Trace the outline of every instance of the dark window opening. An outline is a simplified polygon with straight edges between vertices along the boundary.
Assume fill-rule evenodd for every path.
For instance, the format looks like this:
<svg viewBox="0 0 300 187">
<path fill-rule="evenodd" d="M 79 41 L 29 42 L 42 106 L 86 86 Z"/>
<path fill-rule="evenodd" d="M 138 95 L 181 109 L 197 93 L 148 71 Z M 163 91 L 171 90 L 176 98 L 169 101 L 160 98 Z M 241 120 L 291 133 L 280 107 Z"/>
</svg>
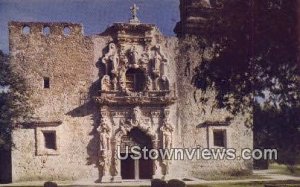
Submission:
<svg viewBox="0 0 300 187">
<path fill-rule="evenodd" d="M 130 91 L 136 91 L 138 92 L 143 91 L 145 85 L 146 79 L 144 72 L 140 69 L 129 69 L 126 73 L 126 86 L 129 90 Z"/>
<path fill-rule="evenodd" d="M 50 88 L 50 81 L 49 77 L 44 77 L 44 88 L 48 88 L 46 89 Z"/>
<path fill-rule="evenodd" d="M 214 142 L 214 146 L 221 147 L 226 147 L 226 131 L 224 130 L 214 130 L 213 135 Z"/>
<path fill-rule="evenodd" d="M 46 149 L 51 149 L 55 150 L 57 149 L 56 142 L 56 132 L 54 131 L 49 131 L 47 132 L 43 132 L 44 136 L 45 146 Z"/>
</svg>

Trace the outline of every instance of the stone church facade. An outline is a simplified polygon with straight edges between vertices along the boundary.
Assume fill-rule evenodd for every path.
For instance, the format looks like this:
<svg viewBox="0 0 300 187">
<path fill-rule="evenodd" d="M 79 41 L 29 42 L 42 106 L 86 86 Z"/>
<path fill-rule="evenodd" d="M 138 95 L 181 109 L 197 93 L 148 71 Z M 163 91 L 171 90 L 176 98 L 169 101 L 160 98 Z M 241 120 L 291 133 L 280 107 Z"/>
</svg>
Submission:
<svg viewBox="0 0 300 187">
<path fill-rule="evenodd" d="M 32 93 L 29 99 L 34 107 L 34 121 L 14 130 L 12 136 L 15 146 L 12 152 L 12 182 L 31 180 L 87 180 L 99 182 L 119 182 L 123 180 L 135 180 L 157 178 L 199 178 L 214 174 L 233 173 L 252 170 L 252 161 L 236 160 L 207 160 L 199 159 L 169 160 L 160 158 L 156 160 L 120 160 L 117 156 L 119 146 L 121 154 L 125 154 L 127 145 L 136 145 L 153 149 L 188 148 L 234 148 L 238 152 L 244 148 L 252 148 L 252 130 L 245 125 L 246 115 L 233 116 L 225 110 L 213 108 L 214 92 L 203 93 L 191 86 L 191 77 L 184 75 L 185 63 L 177 60 L 179 38 L 163 36 L 155 25 L 140 22 L 133 10 L 133 16 L 128 23 L 115 23 L 99 35 L 84 36 L 82 25 L 74 23 L 9 22 L 9 39 L 10 61 L 24 78 Z M 210 98 L 205 105 L 195 101 L 201 94 L 205 94 Z"/>
</svg>

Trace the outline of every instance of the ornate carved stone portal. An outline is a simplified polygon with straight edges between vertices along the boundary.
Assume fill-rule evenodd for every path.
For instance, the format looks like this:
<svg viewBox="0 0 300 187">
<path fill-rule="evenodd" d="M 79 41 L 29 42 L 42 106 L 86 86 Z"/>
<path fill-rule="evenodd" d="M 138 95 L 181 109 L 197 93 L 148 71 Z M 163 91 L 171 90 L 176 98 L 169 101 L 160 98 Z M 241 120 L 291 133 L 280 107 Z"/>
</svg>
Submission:
<svg viewBox="0 0 300 187">
<path fill-rule="evenodd" d="M 99 142 L 99 155 L 100 175 L 102 175 L 102 182 L 118 181 L 122 180 L 121 172 L 122 166 L 122 161 L 117 158 L 118 146 L 124 145 L 125 137 L 129 137 L 134 128 L 142 132 L 143 136 L 151 137 L 151 148 L 156 149 L 161 148 L 168 149 L 172 147 L 172 136 L 174 129 L 173 125 L 168 122 L 168 110 L 169 106 L 175 103 L 176 99 L 171 90 L 170 91 L 169 80 L 166 74 L 166 68 L 168 64 L 168 60 L 162 49 L 160 39 L 161 35 L 155 26 L 150 24 L 141 24 L 136 21 L 127 23 L 116 23 L 104 32 L 113 37 L 113 41 L 108 44 L 107 51 L 103 56 L 101 60 L 105 68 L 105 74 L 101 79 L 100 95 L 94 98 L 99 105 L 101 120 L 98 130 L 100 139 Z M 168 174 L 168 167 L 170 163 L 161 159 L 153 160 L 151 168 L 153 176 L 161 178 Z M 137 21 L 136 12 L 133 17 Z M 136 11 L 135 8 L 131 11 Z"/>
</svg>

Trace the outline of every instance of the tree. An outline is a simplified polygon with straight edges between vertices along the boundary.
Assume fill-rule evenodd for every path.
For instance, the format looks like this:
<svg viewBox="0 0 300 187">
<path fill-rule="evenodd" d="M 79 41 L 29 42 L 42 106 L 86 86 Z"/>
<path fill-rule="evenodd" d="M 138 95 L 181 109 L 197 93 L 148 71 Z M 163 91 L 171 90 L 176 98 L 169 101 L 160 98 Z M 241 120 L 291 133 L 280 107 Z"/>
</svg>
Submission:
<svg viewBox="0 0 300 187">
<path fill-rule="evenodd" d="M 297 164 L 299 158 L 300 152 L 300 131 L 299 127 L 300 121 L 300 107 L 283 106 L 279 109 L 271 105 L 266 105 L 263 107 L 257 105 L 255 106 L 254 123 L 254 130 L 255 134 L 254 141 L 256 148 L 270 148 L 277 149 L 278 153 L 278 158 L 277 162 L 288 165 L 289 169 L 293 172 L 293 166 Z"/>
<path fill-rule="evenodd" d="M 238 112 L 241 106 L 248 102 L 244 99 L 250 96 L 253 98 L 262 97 L 276 105 L 288 103 L 295 105 L 299 105 L 299 67 L 297 64 L 297 47 L 298 43 L 297 26 L 297 11 L 296 0 L 287 1 L 273 0 L 229 0 L 223 2 L 222 6 L 214 11 L 208 20 L 205 29 L 198 37 L 198 41 L 199 51 L 203 53 L 208 50 L 212 51 L 213 59 L 202 58 L 198 63 L 194 74 L 193 83 L 198 89 L 206 90 L 213 86 L 219 92 L 217 96 L 219 107 L 227 107 L 233 112 Z M 234 98 L 234 103 L 227 102 L 231 96 Z M 251 99 L 248 105 L 253 106 L 255 100 Z"/>
<path fill-rule="evenodd" d="M 300 99 L 300 77 L 299 62 L 297 59 L 299 55 L 298 50 L 299 39 L 298 30 L 298 4 L 297 0 L 218 0 L 218 6 L 213 7 L 214 10 L 208 19 L 203 31 L 197 37 L 197 50 L 194 44 L 195 40 L 188 36 L 180 42 L 180 48 L 181 52 L 195 50 L 200 54 L 201 58 L 194 58 L 194 71 L 192 83 L 195 87 L 204 91 L 214 88 L 217 92 L 216 99 L 220 108 L 226 108 L 234 114 L 241 112 L 245 109 L 250 108 L 254 106 L 254 127 L 255 145 L 261 148 L 266 148 L 273 147 L 279 149 L 280 162 L 288 164 L 294 164 L 299 153 L 299 130 L 300 124 L 299 119 Z M 190 39 L 194 42 L 190 44 Z M 210 53 L 210 55 L 205 55 L 205 53 Z"/>
<path fill-rule="evenodd" d="M 32 108 L 28 100 L 30 92 L 27 88 L 24 79 L 14 70 L 16 70 L 9 62 L 9 57 L 0 50 L 0 149 L 10 149 L 13 144 L 11 137 L 11 133 L 13 129 L 19 125 L 32 119 Z"/>
</svg>

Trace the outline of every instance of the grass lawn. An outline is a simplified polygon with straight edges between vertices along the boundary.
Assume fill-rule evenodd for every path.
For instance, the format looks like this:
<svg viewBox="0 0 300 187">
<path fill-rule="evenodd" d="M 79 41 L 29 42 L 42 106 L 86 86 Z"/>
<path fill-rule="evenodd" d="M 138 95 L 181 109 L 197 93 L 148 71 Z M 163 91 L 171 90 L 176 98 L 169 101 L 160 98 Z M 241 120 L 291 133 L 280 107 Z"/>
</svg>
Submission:
<svg viewBox="0 0 300 187">
<path fill-rule="evenodd" d="M 236 180 L 253 179 L 258 179 L 256 180 L 263 179 L 268 179 L 270 178 L 259 175 L 249 175 L 233 176 L 226 175 L 220 176 L 221 175 L 216 176 L 212 175 L 211 176 L 207 176 L 202 179 L 210 181 L 227 180 Z"/>
<path fill-rule="evenodd" d="M 271 169 L 275 170 L 269 173 L 275 174 L 279 174 L 290 175 L 300 177 L 300 165 L 295 166 L 295 172 L 293 173 L 288 169 L 286 165 L 274 163 L 272 164 L 270 164 L 269 169 Z"/>
<path fill-rule="evenodd" d="M 270 184 L 274 185 L 283 184 L 279 186 L 282 187 L 280 186 L 289 187 L 298 187 L 300 186 L 300 182 L 298 181 L 284 181 L 286 182 L 280 181 L 275 181 L 271 182 L 258 182 L 240 183 L 222 184 L 217 184 L 199 185 L 188 185 L 188 187 L 264 187 L 265 184 Z"/>
</svg>

